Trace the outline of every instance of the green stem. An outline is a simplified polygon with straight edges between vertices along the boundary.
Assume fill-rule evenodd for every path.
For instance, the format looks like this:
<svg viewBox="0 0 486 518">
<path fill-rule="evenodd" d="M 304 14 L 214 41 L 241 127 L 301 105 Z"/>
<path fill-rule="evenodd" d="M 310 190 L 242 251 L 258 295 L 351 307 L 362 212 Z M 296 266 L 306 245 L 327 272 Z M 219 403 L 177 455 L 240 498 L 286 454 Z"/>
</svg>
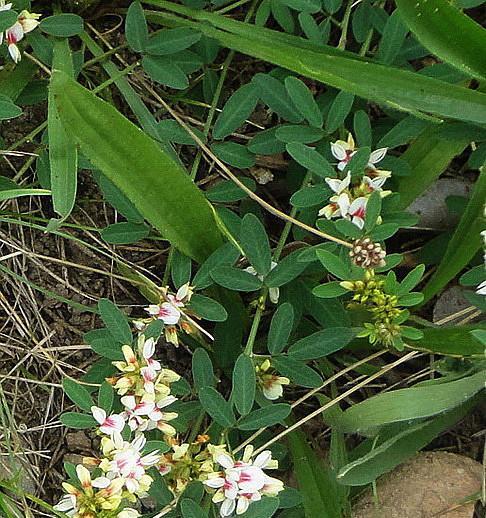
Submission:
<svg viewBox="0 0 486 518">
<path fill-rule="evenodd" d="M 258 304 L 244 351 L 244 355 L 253 356 L 253 348 L 256 338 L 261 320 L 265 309 L 265 305 L 268 295 L 269 289 L 265 285 L 261 290 L 258 300 Z M 287 221 L 277 243 L 271 261 L 278 262 L 292 227 L 292 222 Z M 307 172 L 302 183 L 301 187 L 305 186 L 308 182 L 312 174 L 311 172 Z M 298 211 L 297 207 L 293 207 L 290 213 L 291 217 L 294 219 Z"/>
</svg>

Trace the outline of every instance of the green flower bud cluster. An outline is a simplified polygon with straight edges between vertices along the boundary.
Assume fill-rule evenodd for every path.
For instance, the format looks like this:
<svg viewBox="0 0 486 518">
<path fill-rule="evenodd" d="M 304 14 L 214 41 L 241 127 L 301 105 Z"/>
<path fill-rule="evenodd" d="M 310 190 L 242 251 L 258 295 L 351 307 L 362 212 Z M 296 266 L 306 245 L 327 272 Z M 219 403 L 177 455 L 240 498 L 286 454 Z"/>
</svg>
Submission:
<svg viewBox="0 0 486 518">
<path fill-rule="evenodd" d="M 400 308 L 398 296 L 385 292 L 385 281 L 375 276 L 374 270 L 366 270 L 363 280 L 340 282 L 341 286 L 353 292 L 353 296 L 348 305 L 349 309 L 361 308 L 366 310 L 371 314 L 372 322 L 368 322 L 364 324 L 364 330 L 357 335 L 360 337 L 369 337 L 369 341 L 373 344 L 377 343 L 389 347 L 393 346 L 398 349 L 403 349 L 403 343 L 401 339 L 402 330 L 401 323 L 405 321 L 408 316 L 408 311 Z"/>
</svg>

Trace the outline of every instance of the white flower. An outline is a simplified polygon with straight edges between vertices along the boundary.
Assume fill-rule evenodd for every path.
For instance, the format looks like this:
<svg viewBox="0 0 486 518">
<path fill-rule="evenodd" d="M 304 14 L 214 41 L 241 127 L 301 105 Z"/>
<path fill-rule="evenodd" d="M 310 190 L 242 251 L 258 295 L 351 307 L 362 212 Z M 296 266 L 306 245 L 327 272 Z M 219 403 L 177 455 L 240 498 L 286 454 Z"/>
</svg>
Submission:
<svg viewBox="0 0 486 518">
<path fill-rule="evenodd" d="M 67 514 L 67 516 L 72 517 L 74 516 L 77 508 L 77 499 L 76 495 L 68 493 L 64 495 L 58 503 L 58 504 L 54 505 L 53 509 Z"/>
<path fill-rule="evenodd" d="M 181 312 L 179 309 L 169 302 L 164 302 L 159 305 L 150 305 L 146 310 L 150 315 L 154 316 L 160 320 L 162 320 L 165 325 L 174 325 L 178 323 L 181 317 Z"/>
<path fill-rule="evenodd" d="M 284 377 L 275 375 L 268 375 L 263 377 L 263 383 L 262 390 L 265 397 L 270 400 L 275 400 L 283 396 L 283 386 L 291 384 L 289 378 Z"/>
<path fill-rule="evenodd" d="M 136 510 L 129 508 L 124 508 L 119 514 L 118 512 L 117 518 L 137 518 L 141 516 L 139 512 Z"/>
<path fill-rule="evenodd" d="M 146 469 L 158 463 L 161 458 L 157 450 L 146 455 L 142 456 L 141 453 L 146 443 L 146 438 L 141 434 L 137 435 L 132 442 L 124 441 L 120 434 L 115 433 L 111 440 L 103 442 L 103 450 L 106 456 L 100 464 L 100 468 L 106 473 L 106 478 L 110 480 L 117 479 L 122 479 L 128 492 L 133 494 L 144 495 L 149 488 L 152 482 L 152 478 L 146 474 Z"/>
<path fill-rule="evenodd" d="M 229 454 L 223 453 L 216 456 L 216 462 L 222 466 L 223 471 L 209 474 L 208 479 L 203 483 L 208 487 L 216 490 L 212 500 L 216 503 L 221 503 L 220 512 L 221 517 L 231 516 L 236 511 L 237 515 L 243 514 L 248 508 L 251 502 L 260 500 L 262 496 L 274 496 L 283 489 L 283 483 L 277 479 L 270 477 L 263 470 L 277 467 L 277 462 L 272 460 L 271 451 L 263 451 L 252 462 L 253 447 L 249 446 L 245 450 L 242 461 L 235 461 Z"/>
<path fill-rule="evenodd" d="M 339 161 L 337 166 L 340 171 L 344 170 L 356 152 L 356 145 L 350 132 L 347 141 L 338 140 L 331 144 L 331 151 L 334 157 Z M 367 166 L 370 169 L 376 170 L 375 165 L 381 161 L 386 155 L 388 148 L 381 148 L 371 152 Z"/>
<path fill-rule="evenodd" d="M 273 287 L 275 288 L 269 288 L 269 296 L 270 300 L 273 304 L 277 304 L 279 299 L 280 292 L 278 287 Z M 250 266 L 244 269 L 244 271 L 258 277 L 262 282 L 263 280 L 263 275 L 259 275 L 257 271 L 251 266 Z M 272 261 L 270 270 L 272 270 L 277 266 L 276 262 Z"/>
<path fill-rule="evenodd" d="M 328 185 L 336 194 L 340 194 L 349 187 L 351 180 L 351 172 L 348 172 L 345 178 L 341 180 L 339 179 L 327 177 L 325 181 Z"/>
<path fill-rule="evenodd" d="M 485 295 L 486 297 L 486 281 L 483 281 L 483 282 L 479 284 L 476 290 L 476 293 L 479 295 Z"/>
<path fill-rule="evenodd" d="M 347 215 L 356 226 L 361 229 L 364 227 L 364 221 L 366 213 L 367 198 L 363 197 L 359 197 L 352 202 L 348 208 Z"/>
<path fill-rule="evenodd" d="M 162 412 L 160 409 L 170 405 L 178 399 L 171 395 L 160 400 L 156 403 L 152 401 L 146 401 L 142 400 L 138 402 L 134 395 L 121 397 L 121 401 L 125 408 L 125 410 L 122 415 L 126 418 L 129 426 L 132 431 L 138 430 L 139 432 L 151 430 L 157 428 L 167 435 L 174 435 L 176 432 L 172 426 L 167 424 L 167 421 L 177 418 L 178 414 L 174 412 Z"/>
<path fill-rule="evenodd" d="M 9 53 L 15 63 L 18 63 L 21 59 L 21 52 L 17 45 L 17 43 L 21 41 L 25 35 L 35 29 L 39 24 L 38 18 L 41 16 L 24 10 L 19 14 L 18 19 L 12 26 L 5 31 L 5 37 L 8 47 Z M 4 1 L 2 0 L 0 7 L 0 11 L 10 10 L 12 6 L 12 3 L 4 4 Z M 3 34 L 0 35 L 0 45 L 3 41 Z"/>
<path fill-rule="evenodd" d="M 99 430 L 103 433 L 107 435 L 111 435 L 116 432 L 121 432 L 125 425 L 125 420 L 123 416 L 119 414 L 113 414 L 107 417 L 106 412 L 102 409 L 95 406 L 91 406 L 91 411 L 94 418 L 99 424 Z"/>
</svg>

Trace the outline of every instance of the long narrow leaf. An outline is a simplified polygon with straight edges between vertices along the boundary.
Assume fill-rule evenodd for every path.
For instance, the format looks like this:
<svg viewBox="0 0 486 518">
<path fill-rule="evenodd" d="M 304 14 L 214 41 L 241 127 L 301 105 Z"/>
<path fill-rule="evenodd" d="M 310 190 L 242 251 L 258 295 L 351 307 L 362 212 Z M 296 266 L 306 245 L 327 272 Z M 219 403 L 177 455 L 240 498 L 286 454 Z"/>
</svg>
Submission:
<svg viewBox="0 0 486 518">
<path fill-rule="evenodd" d="M 294 467 L 294 471 L 303 500 L 303 504 L 306 518 L 342 518 L 341 505 L 341 489 L 329 468 L 325 466 L 323 461 L 319 459 L 308 444 L 303 433 L 299 429 L 288 435 L 289 448 Z"/>
<path fill-rule="evenodd" d="M 402 19 L 418 39 L 421 44 L 441 59 L 469 75 L 482 79 L 486 79 L 486 30 L 479 25 L 453 5 L 445 0 L 395 0 Z"/>
<path fill-rule="evenodd" d="M 111 106 L 60 72 L 54 72 L 51 84 L 51 92 L 56 101 L 63 125 L 71 130 L 73 137 L 89 160 L 128 197 L 140 212 L 157 230 L 183 253 L 199 261 L 203 260 L 222 244 L 222 238 L 214 218 L 212 208 L 181 166 L 159 148 L 157 144 Z"/>
<path fill-rule="evenodd" d="M 66 219 L 74 208 L 77 188 L 77 169 L 78 159 L 77 148 L 70 135 L 69 130 L 62 125 L 59 115 L 56 101 L 51 90 L 49 94 L 48 113 L 49 157 L 51 172 L 51 183 L 52 197 L 54 209 L 61 219 L 51 221 L 50 228 Z M 53 52 L 53 68 L 64 72 L 71 77 L 74 75 L 72 57 L 67 38 L 55 40 Z"/>
<path fill-rule="evenodd" d="M 411 166 L 411 174 L 399 181 L 398 191 L 400 195 L 400 208 L 405 209 L 437 179 L 445 170 L 454 157 L 463 152 L 469 142 L 476 139 L 477 134 L 480 130 L 468 125 L 456 122 L 442 125 L 430 124 L 408 148 L 401 157 Z"/>
<path fill-rule="evenodd" d="M 465 267 L 474 256 L 481 246 L 482 240 L 480 233 L 484 228 L 485 223 L 484 212 L 484 206 L 486 198 L 486 169 L 482 168 L 480 175 L 475 185 L 471 198 L 451 239 L 448 245 L 445 253 L 437 269 L 423 290 L 425 302 L 437 293 Z"/>
<path fill-rule="evenodd" d="M 199 22 L 193 22 L 172 16 L 171 21 L 177 20 L 184 25 L 190 24 L 227 47 L 286 68 L 307 77 L 394 108 L 415 113 L 433 114 L 438 116 L 479 123 L 486 122 L 486 94 L 450 84 L 405 70 L 393 68 L 362 59 L 350 53 L 346 53 L 327 46 L 317 46 L 300 38 L 261 28 L 226 18 L 217 14 L 192 10 L 161 0 L 150 0 L 148 3 L 181 13 Z M 155 22 L 157 17 L 151 17 Z M 162 14 L 161 21 L 165 20 Z"/>
</svg>

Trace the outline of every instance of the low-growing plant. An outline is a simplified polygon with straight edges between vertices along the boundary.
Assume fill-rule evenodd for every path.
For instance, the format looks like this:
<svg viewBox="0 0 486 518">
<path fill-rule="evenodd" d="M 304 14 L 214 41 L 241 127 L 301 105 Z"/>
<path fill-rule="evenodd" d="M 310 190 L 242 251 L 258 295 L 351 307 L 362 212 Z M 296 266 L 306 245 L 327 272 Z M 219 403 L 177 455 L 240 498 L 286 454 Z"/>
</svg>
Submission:
<svg viewBox="0 0 486 518">
<path fill-rule="evenodd" d="M 0 177 L 0 201 L 27 196 L 51 196 L 55 217 L 40 222 L 41 228 L 70 240 L 69 221 L 78 204 L 78 171 L 89 171 L 103 198 L 123 220 L 95 230 L 105 243 L 117 246 L 145 240 L 169 242 L 168 253 L 159 265 L 160 283 L 116 254 L 111 257 L 121 277 L 136 287 L 147 302 L 129 315 L 105 297 L 88 310 L 99 315 L 103 326 L 85 333 L 84 341 L 98 357 L 81 379 L 66 377 L 62 389 L 77 409 L 61 414 L 64 427 L 90 430 L 99 440 L 99 450 L 78 465 L 65 462 L 64 496 L 53 507 L 35 502 L 58 516 L 114 518 L 163 517 L 202 518 L 239 515 L 249 518 L 348 517 L 355 486 L 364 486 L 396 467 L 468 414 L 480 399 L 486 380 L 486 332 L 482 324 L 441 327 L 430 321 L 426 304 L 456 277 L 470 290 L 466 296 L 474 309 L 484 310 L 485 274 L 482 254 L 484 230 L 486 111 L 484 45 L 485 31 L 457 7 L 472 7 L 471 2 L 397 0 L 396 7 L 366 0 L 342 4 L 341 0 L 184 1 L 182 5 L 163 0 L 137 1 L 113 10 L 124 24 L 123 39 L 112 40 L 78 15 L 55 8 L 53 13 L 21 0 L 0 5 L 3 50 L 18 66 L 6 65 L 0 73 L 0 118 L 19 117 L 25 105 L 47 102 L 47 120 L 29 135 L 36 149 L 23 174 L 35 160 L 36 178 L 26 183 Z M 415 255 L 400 253 L 418 218 L 406 210 L 467 147 L 472 151 L 465 166 L 476 180 L 470 199 L 462 202 L 457 228 L 433 238 Z M 371 395 L 361 390 L 397 367 L 426 356 L 436 377 Z M 329 456 L 322 459 L 305 424 L 314 419 L 330 428 Z M 166 348 L 191 352 L 192 369 L 167 361 Z M 29 213 L 2 213 L 2 222 L 29 221 Z M 99 9 L 84 1 L 81 14 Z M 254 58 L 247 64 L 236 52 Z M 79 309 L 83 305 L 57 297 Z M 452 44 L 449 33 L 462 39 Z"/>
</svg>

